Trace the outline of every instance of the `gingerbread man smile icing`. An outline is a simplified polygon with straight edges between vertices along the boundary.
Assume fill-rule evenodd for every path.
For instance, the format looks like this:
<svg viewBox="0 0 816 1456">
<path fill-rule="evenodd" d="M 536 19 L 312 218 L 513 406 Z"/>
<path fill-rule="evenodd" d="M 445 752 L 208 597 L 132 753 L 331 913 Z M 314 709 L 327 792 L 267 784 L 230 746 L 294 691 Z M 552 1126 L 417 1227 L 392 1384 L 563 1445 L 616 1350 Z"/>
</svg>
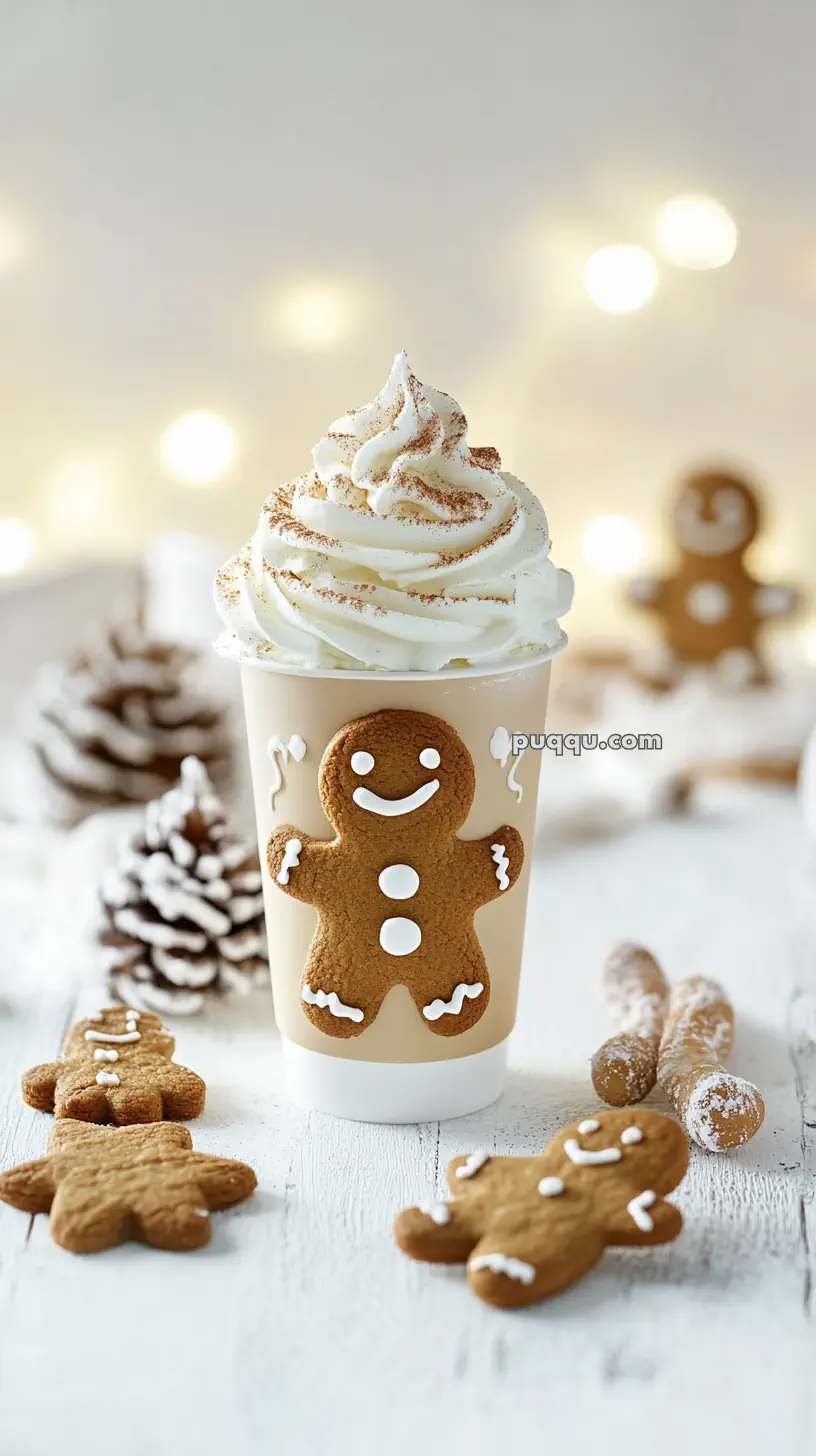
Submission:
<svg viewBox="0 0 816 1456">
<path fill-rule="evenodd" d="M 681 558 L 675 575 L 662 579 L 644 576 L 630 583 L 628 596 L 635 605 L 651 609 L 661 616 L 664 641 L 675 664 L 711 664 L 733 685 L 765 681 L 768 675 L 757 643 L 761 629 L 767 620 L 789 614 L 797 605 L 797 593 L 786 585 L 762 584 L 748 573 L 743 560 L 760 527 L 760 504 L 749 486 L 737 477 L 719 473 L 699 473 L 686 479 L 673 509 L 674 534 Z"/>
<path fill-rule="evenodd" d="M 327 747 L 320 766 L 319 785 L 324 810 L 337 835 L 333 841 L 317 841 L 291 825 L 276 829 L 267 846 L 267 863 L 272 880 L 282 891 L 317 908 L 319 919 L 304 972 L 301 995 L 304 1013 L 323 1033 L 344 1037 L 360 1035 L 373 1021 L 393 985 L 406 985 L 427 1028 L 437 1035 L 456 1036 L 473 1026 L 485 1012 L 490 998 L 490 978 L 472 922 L 476 909 L 512 889 L 521 871 L 525 851 L 518 831 L 506 824 L 484 839 L 469 841 L 456 837 L 474 802 L 475 774 L 472 758 L 457 732 L 443 720 L 424 713 L 396 709 L 379 711 L 344 726 Z"/>
</svg>

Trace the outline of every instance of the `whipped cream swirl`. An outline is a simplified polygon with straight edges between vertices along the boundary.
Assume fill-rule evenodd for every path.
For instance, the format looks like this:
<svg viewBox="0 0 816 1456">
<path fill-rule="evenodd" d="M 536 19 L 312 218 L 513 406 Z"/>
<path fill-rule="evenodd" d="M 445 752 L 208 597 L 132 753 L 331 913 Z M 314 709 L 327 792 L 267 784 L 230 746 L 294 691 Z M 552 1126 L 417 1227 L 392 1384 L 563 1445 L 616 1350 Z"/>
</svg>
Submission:
<svg viewBox="0 0 816 1456">
<path fill-rule="evenodd" d="M 547 520 L 541 503 L 525 485 L 503 470 L 495 449 L 468 447 L 466 418 L 454 399 L 419 383 L 399 353 L 383 390 L 372 403 L 338 418 L 313 450 L 314 471 L 276 490 L 266 499 L 253 539 L 217 573 L 215 603 L 227 630 L 216 645 L 224 654 L 242 660 L 276 660 L 305 667 L 410 671 L 485 664 L 561 646 L 565 639 L 556 619 L 570 608 L 573 578 L 550 562 Z"/>
</svg>

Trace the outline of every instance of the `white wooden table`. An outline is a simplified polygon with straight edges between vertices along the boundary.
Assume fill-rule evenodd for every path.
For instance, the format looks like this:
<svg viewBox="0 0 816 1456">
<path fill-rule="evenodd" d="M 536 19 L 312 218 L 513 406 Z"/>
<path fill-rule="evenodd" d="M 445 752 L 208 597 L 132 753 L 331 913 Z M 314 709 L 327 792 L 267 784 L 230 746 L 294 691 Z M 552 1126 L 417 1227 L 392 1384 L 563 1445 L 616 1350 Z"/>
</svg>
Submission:
<svg viewBox="0 0 816 1456">
<path fill-rule="evenodd" d="M 794 802 L 786 796 L 743 791 L 738 799 L 687 820 L 644 823 L 619 837 L 558 846 L 542 839 L 535 866 L 526 972 L 508 1093 L 489 1111 L 454 1123 L 398 1128 L 346 1124 L 288 1107 L 280 1092 L 278 1047 L 269 1002 L 262 996 L 178 1025 L 178 1056 L 209 1082 L 208 1110 L 193 1130 L 199 1149 L 242 1157 L 256 1167 L 260 1189 L 248 1203 L 215 1217 L 212 1245 L 182 1257 L 131 1245 L 95 1257 L 75 1258 L 51 1244 L 46 1221 L 0 1206 L 0 1451 L 3 1456 L 153 1456 L 357 1453 L 638 1452 L 813 1453 L 816 1380 L 814 1161 L 816 1113 L 816 875 L 809 869 Z M 532 1153 L 561 1123 L 595 1107 L 587 1059 L 607 1030 L 595 993 L 599 960 L 623 936 L 643 938 L 675 978 L 698 970 L 724 979 L 738 1006 L 738 1037 L 732 1065 L 759 1084 L 768 1104 L 766 1125 L 747 1149 L 721 1157 L 696 1153 L 678 1198 L 688 1219 L 682 1239 L 663 1250 L 608 1252 L 600 1269 L 558 1300 L 520 1313 L 494 1313 L 469 1294 L 460 1271 L 414 1265 L 391 1244 L 390 1223 L 403 1204 L 433 1197 L 451 1155 L 483 1145 L 504 1153 Z M 51 1120 L 23 1106 L 17 1089 L 21 1070 L 56 1053 L 64 1030 L 92 994 L 78 982 L 68 917 L 57 940 L 47 919 L 50 886 L 69 858 L 62 840 L 7 827 L 0 838 L 0 1166 L 37 1156 L 45 1146 Z"/>
</svg>

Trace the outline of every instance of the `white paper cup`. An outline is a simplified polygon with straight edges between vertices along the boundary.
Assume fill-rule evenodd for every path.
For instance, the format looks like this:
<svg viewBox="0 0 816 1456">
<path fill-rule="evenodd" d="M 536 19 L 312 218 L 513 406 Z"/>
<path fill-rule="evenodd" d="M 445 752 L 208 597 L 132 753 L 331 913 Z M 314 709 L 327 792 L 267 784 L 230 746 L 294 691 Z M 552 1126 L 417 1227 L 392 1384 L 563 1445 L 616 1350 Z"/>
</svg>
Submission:
<svg viewBox="0 0 816 1456">
<path fill-rule="evenodd" d="M 275 1012 L 283 1040 L 287 1093 L 300 1104 L 339 1116 L 375 1122 L 411 1122 L 462 1116 L 494 1101 L 503 1090 L 508 1038 L 515 1020 L 541 756 L 532 751 L 502 764 L 490 751 L 496 728 L 528 734 L 544 731 L 552 652 L 514 664 L 484 669 L 399 674 L 291 669 L 265 662 L 241 664 L 242 679 L 264 889 Z M 476 911 L 474 925 L 490 974 L 490 1000 L 482 1019 L 458 1036 L 432 1033 L 403 985 L 389 990 L 374 1022 L 354 1037 L 324 1035 L 304 1014 L 300 987 L 318 917 L 315 909 L 284 894 L 267 871 L 266 846 L 272 830 L 287 823 L 318 839 L 332 840 L 335 833 L 324 814 L 318 788 L 318 772 L 323 753 L 337 731 L 349 722 L 378 710 L 399 708 L 431 713 L 453 726 L 471 753 L 477 775 L 474 802 L 459 838 L 480 839 L 506 823 L 518 828 L 525 846 L 524 869 L 513 889 Z"/>
</svg>

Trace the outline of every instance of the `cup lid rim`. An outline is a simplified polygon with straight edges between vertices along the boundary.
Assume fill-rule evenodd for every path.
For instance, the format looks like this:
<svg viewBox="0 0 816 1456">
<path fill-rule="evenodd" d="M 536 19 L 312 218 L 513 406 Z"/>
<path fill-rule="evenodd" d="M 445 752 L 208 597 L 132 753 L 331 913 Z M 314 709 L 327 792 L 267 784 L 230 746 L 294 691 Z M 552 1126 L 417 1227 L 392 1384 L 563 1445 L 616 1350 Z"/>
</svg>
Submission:
<svg viewBox="0 0 816 1456">
<path fill-rule="evenodd" d="M 371 681 L 381 679 L 393 682 L 457 681 L 471 678 L 498 677 L 541 665 L 550 661 L 566 647 L 568 642 L 567 634 L 562 630 L 556 644 L 529 656 L 498 660 L 494 662 L 460 668 L 446 668 L 433 671 L 420 670 L 403 672 L 381 671 L 374 669 L 308 668 L 288 663 L 250 657 L 237 657 L 215 644 L 215 651 L 243 668 L 255 669 L 280 675 L 338 681 Z"/>
</svg>

